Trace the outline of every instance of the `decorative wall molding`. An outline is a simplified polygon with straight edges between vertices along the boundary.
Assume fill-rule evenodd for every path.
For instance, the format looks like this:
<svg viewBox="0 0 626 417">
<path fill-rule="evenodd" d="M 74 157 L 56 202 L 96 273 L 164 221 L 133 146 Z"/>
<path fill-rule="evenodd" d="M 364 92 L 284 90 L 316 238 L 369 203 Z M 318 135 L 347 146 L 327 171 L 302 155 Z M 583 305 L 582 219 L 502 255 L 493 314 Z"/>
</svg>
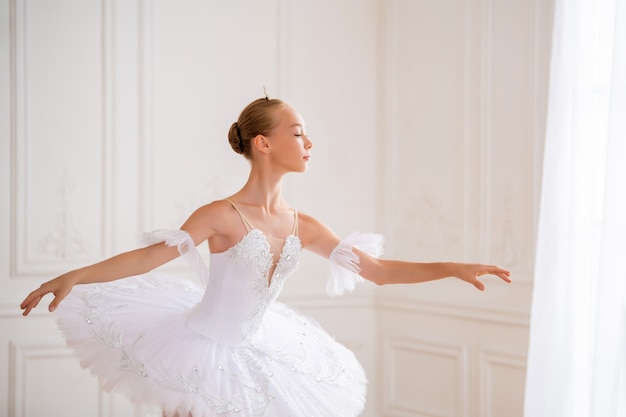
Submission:
<svg viewBox="0 0 626 417">
<path fill-rule="evenodd" d="M 536 242 L 541 198 L 543 157 L 544 143 L 547 119 L 549 72 L 545 70 L 544 65 L 551 60 L 550 55 L 552 41 L 551 36 L 552 24 L 545 24 L 546 20 L 551 23 L 553 14 L 554 1 L 540 2 L 533 0 L 532 4 L 533 12 L 533 24 L 532 28 L 533 38 L 533 105 L 532 122 L 534 161 L 532 181 L 534 191 L 533 218 L 533 242 Z"/>
<path fill-rule="evenodd" d="M 70 348 L 65 345 L 32 343 L 17 343 L 13 341 L 9 341 L 9 365 L 8 369 L 9 389 L 9 402 L 8 407 L 10 416 L 19 417 L 28 417 L 27 410 L 29 409 L 28 402 L 34 400 L 28 397 L 26 390 L 29 383 L 26 379 L 28 364 L 34 360 L 48 360 L 53 361 L 61 359 L 74 359 Z M 104 417 L 101 412 L 102 407 L 98 407 L 97 417 Z"/>
<path fill-rule="evenodd" d="M 153 0 L 138 0 L 138 68 L 139 74 L 138 115 L 139 119 L 138 128 L 139 154 L 139 182 L 141 186 L 139 190 L 139 202 L 138 225 L 139 230 L 147 231 L 154 229 L 154 213 L 153 209 L 155 200 L 154 191 L 154 151 L 153 147 L 154 137 L 154 9 Z"/>
<path fill-rule="evenodd" d="M 513 267 L 517 264 L 518 256 L 515 244 L 518 240 L 515 235 L 514 226 L 513 201 L 511 189 L 507 189 L 504 198 L 504 203 L 503 207 L 504 213 L 504 221 L 501 245 L 494 251 L 499 262 L 504 267 Z"/>
<path fill-rule="evenodd" d="M 14 319 L 21 316 L 21 310 L 19 310 L 18 303 L 22 300 L 17 300 L 12 303 L 0 303 L 0 320 L 7 319 Z M 29 314 L 32 316 L 39 315 L 43 315 L 44 313 L 48 313 L 47 308 L 41 308 L 41 306 L 46 306 L 45 302 L 48 302 L 52 300 L 45 299 L 39 307 L 35 309 Z"/>
<path fill-rule="evenodd" d="M 33 361 L 49 361 L 54 362 L 65 359 L 74 362 L 76 358 L 69 347 L 64 344 L 51 344 L 32 342 L 23 342 L 9 341 L 7 362 L 8 366 L 9 392 L 8 415 L 14 417 L 29 417 L 27 411 L 35 399 L 28 397 L 28 386 L 32 381 L 26 380 L 27 368 L 33 365 Z M 132 403 L 119 393 L 108 393 L 99 388 L 98 391 L 93 393 L 97 401 L 91 415 L 95 417 L 112 417 L 122 415 L 129 415 L 130 411 L 134 417 L 162 417 L 159 407 L 148 405 L 136 405 Z M 93 381 L 93 388 L 97 390 L 98 384 L 94 376 L 88 376 L 87 380 Z M 66 395 L 70 397 L 76 393 L 70 392 Z"/>
<path fill-rule="evenodd" d="M 453 138 L 462 150 L 458 159 L 459 171 L 462 176 L 458 178 L 460 196 L 455 204 L 447 205 L 432 191 L 437 191 L 438 182 L 436 178 L 412 178 L 409 182 L 397 173 L 398 162 L 407 156 L 402 143 L 408 139 L 400 136 L 399 126 L 405 126 L 413 121 L 401 119 L 399 115 L 406 106 L 398 92 L 406 90 L 411 81 L 398 76 L 397 72 L 404 64 L 406 53 L 420 54 L 420 52 L 401 50 L 400 43 L 403 27 L 411 27 L 405 20 L 413 10 L 403 10 L 410 7 L 423 7 L 428 10 L 428 5 L 418 6 L 413 2 L 390 1 L 380 5 L 381 36 L 380 45 L 381 66 L 380 87 L 381 141 L 385 145 L 380 147 L 381 178 L 379 189 L 381 218 L 379 222 L 385 234 L 391 238 L 386 244 L 386 251 L 392 254 L 400 252 L 396 248 L 409 247 L 419 252 L 418 248 L 437 248 L 454 247 L 455 256 L 474 258 L 475 236 L 471 228 L 475 221 L 471 205 L 475 175 L 472 170 L 476 163 L 472 148 L 475 138 L 473 109 L 478 107 L 473 93 L 472 76 L 475 65 L 473 61 L 473 44 L 474 38 L 471 14 L 475 5 L 472 0 L 458 0 L 441 7 L 452 11 L 459 26 L 449 42 L 454 42 L 460 50 L 459 67 L 445 68 L 446 72 L 453 71 L 459 86 L 458 101 L 459 137 Z M 397 207 L 410 184 L 411 189 L 419 190 L 411 202 L 404 207 Z M 405 233 L 402 237 L 403 242 L 397 241 L 396 235 L 407 228 L 416 230 L 412 233 Z M 414 140 L 420 140 L 420 131 L 416 129 Z M 451 138 L 423 138 L 438 141 Z M 414 96 L 421 94 L 414 85 Z M 438 84 L 444 81 L 435 79 L 433 83 Z M 411 224 L 407 224 L 403 219 L 411 219 Z M 434 16 L 438 12 L 430 11 Z"/>
<path fill-rule="evenodd" d="M 381 207 L 383 229 L 387 235 L 396 228 L 394 217 L 389 215 L 394 208 L 393 203 L 396 199 L 396 189 L 397 179 L 394 170 L 390 169 L 395 163 L 398 157 L 398 147 L 395 139 L 398 135 L 396 121 L 393 116 L 397 113 L 397 85 L 393 65 L 397 58 L 397 34 L 394 29 L 397 18 L 397 8 L 395 2 L 391 1 L 383 4 L 381 14 L 381 45 L 381 55 L 382 59 L 380 88 L 382 105 L 380 109 L 381 119 L 381 137 L 388 137 L 392 139 L 388 141 L 387 146 L 381 147 L 381 153 L 384 157 L 381 163 L 382 167 L 380 171 L 382 175 L 381 187 L 379 187 Z M 395 244 L 393 240 L 386 243 L 386 251 L 393 254 L 395 250 Z"/>
<path fill-rule="evenodd" d="M 376 303 L 377 310 L 390 311 L 395 311 L 413 314 L 421 314 L 448 317 L 459 320 L 470 321 L 476 321 L 484 323 L 503 325 L 525 328 L 529 328 L 530 313 L 511 309 L 495 308 L 482 308 L 473 306 L 424 302 L 423 300 L 416 302 L 415 300 L 384 296 L 377 298 Z"/>
<path fill-rule="evenodd" d="M 422 191 L 402 207 L 401 215 L 400 219 L 415 219 L 410 224 L 404 222 L 395 226 L 410 232 L 410 236 L 405 243 L 412 247 L 418 253 L 432 246 L 440 247 L 456 245 L 460 239 L 459 235 L 464 235 L 463 231 L 459 231 L 455 226 L 454 215 L 447 208 L 442 206 L 433 195 L 431 190 L 432 186 L 427 184 L 421 187 Z"/>
<path fill-rule="evenodd" d="M 18 164 L 18 159 L 23 153 L 23 149 L 17 149 L 24 144 L 18 140 L 19 135 L 23 135 L 24 125 L 23 117 L 25 104 L 23 99 L 18 101 L 18 96 L 23 98 L 24 92 L 23 77 L 20 76 L 24 71 L 24 54 L 19 51 L 23 51 L 24 33 L 19 33 L 24 27 L 23 18 L 23 2 L 16 0 L 9 1 L 10 45 L 10 86 L 10 121 L 11 125 L 10 134 L 11 165 L 10 176 L 10 218 L 8 222 L 10 226 L 10 233 L 9 276 L 17 276 L 18 263 L 17 254 L 22 246 L 17 242 L 18 230 L 16 218 L 19 209 L 24 209 L 18 200 L 18 178 L 24 169 L 23 164 Z M 23 22 L 17 21 L 19 15 Z"/>
<path fill-rule="evenodd" d="M 39 247 L 42 253 L 46 254 L 51 258 L 65 260 L 70 260 L 84 255 L 90 247 L 90 242 L 81 232 L 76 226 L 74 217 L 75 209 L 76 189 L 75 182 L 71 180 L 66 170 L 57 191 L 58 201 L 52 204 L 51 210 L 56 211 L 56 222 L 51 225 L 49 230 L 39 238 Z"/>
<path fill-rule="evenodd" d="M 523 394 L 524 377 L 526 370 L 526 356 L 510 352 L 498 351 L 489 349 L 487 350 L 481 350 L 479 354 L 480 396 L 479 400 L 480 416 L 487 417 L 499 417 L 494 402 L 497 400 L 503 401 L 502 393 L 496 393 L 495 390 L 502 389 L 502 391 L 514 395 L 519 402 L 523 402 Z M 521 380 L 512 381 L 510 377 L 505 380 L 498 380 L 494 373 L 498 368 L 511 371 L 517 373 L 521 376 Z M 510 410 L 521 417 L 523 413 L 521 408 L 524 404 L 519 404 L 517 409 L 509 398 Z M 521 387 L 522 393 L 510 388 Z"/>
<path fill-rule="evenodd" d="M 84 262 L 84 255 L 93 245 L 89 239 L 81 234 L 81 231 L 73 227 L 76 211 L 68 198 L 73 191 L 72 181 L 68 179 L 69 171 L 66 169 L 59 188 L 61 199 L 57 206 L 58 225 L 47 231 L 42 231 L 37 243 L 30 245 L 26 214 L 31 204 L 27 197 L 30 184 L 28 180 L 29 146 L 28 93 L 29 89 L 27 57 L 34 52 L 28 50 L 28 41 L 27 30 L 29 26 L 26 0 L 10 0 L 10 49 L 11 131 L 10 144 L 12 156 L 10 209 L 11 215 L 10 277 L 32 276 L 70 267 L 79 261 Z M 114 221 L 112 207 L 114 203 L 112 150 L 114 138 L 115 124 L 113 102 L 115 80 L 113 55 L 115 34 L 113 16 L 114 4 L 115 0 L 101 0 L 101 37 L 96 45 L 101 48 L 102 70 L 102 93 L 101 114 L 103 130 L 101 138 L 102 158 L 101 156 L 102 178 L 101 200 L 103 212 L 99 227 L 101 235 L 101 255 L 111 240 L 108 225 Z M 37 258 L 28 249 L 32 247 L 42 249 L 37 252 L 46 256 Z"/>
<path fill-rule="evenodd" d="M 20 192 L 24 185 L 23 180 L 26 176 L 26 161 L 25 157 L 26 137 L 26 110 L 27 106 L 26 99 L 26 81 L 24 75 L 26 71 L 26 17 L 24 1 L 12 0 L 10 4 L 11 10 L 10 18 L 11 28 L 11 81 L 11 142 L 10 146 L 12 151 L 11 190 L 11 236 L 10 275 L 15 276 L 19 275 L 23 266 L 26 250 L 24 225 L 18 222 L 18 213 L 24 213 L 26 206 L 25 197 Z"/>
<path fill-rule="evenodd" d="M 541 184 L 538 177 L 541 158 L 547 94 L 544 82 L 548 66 L 547 57 L 541 55 L 545 47 L 546 35 L 542 30 L 549 30 L 544 19 L 552 2 L 539 2 L 535 0 L 516 3 L 510 8 L 494 0 L 479 0 L 483 9 L 481 36 L 481 126 L 478 140 L 481 164 L 479 195 L 480 230 L 486 237 L 481 243 L 480 258 L 487 262 L 496 262 L 515 271 L 524 273 L 524 277 L 530 276 L 533 266 L 535 237 Z M 511 176 L 502 160 L 506 156 L 502 146 L 507 140 L 507 128 L 516 140 L 510 151 L 524 149 L 523 159 L 528 162 L 519 173 L 520 166 L 513 165 L 515 176 Z M 498 86 L 510 88 L 514 95 L 511 99 L 511 117 L 512 127 L 502 125 L 502 104 L 508 104 Z M 517 24 L 506 29 L 511 35 L 510 45 L 502 42 L 502 25 L 515 19 Z M 502 74 L 512 68 L 506 58 L 510 58 L 515 62 L 520 61 L 511 74 L 506 73 L 511 79 L 509 84 Z M 529 178 L 528 183 L 520 187 L 521 178 Z M 510 10 L 517 10 L 519 15 L 512 15 Z M 517 82 L 521 86 L 517 90 L 513 87 Z"/>
<path fill-rule="evenodd" d="M 319 309 L 322 310 L 326 310 L 330 308 L 335 309 L 370 309 L 374 304 L 372 297 L 367 297 L 352 295 L 339 298 L 331 298 L 326 295 L 321 295 L 317 296 L 281 296 L 281 300 L 282 300 L 290 305 L 298 306 L 300 308 L 305 308 L 311 310 Z"/>
<path fill-rule="evenodd" d="M 493 67 L 494 63 L 493 52 L 493 0 L 483 0 L 481 5 L 484 9 L 480 42 L 481 62 L 480 81 L 482 94 L 480 96 L 480 125 L 478 141 L 480 168 L 479 172 L 480 178 L 478 182 L 478 213 L 480 213 L 479 229 L 482 236 L 478 255 L 480 259 L 488 260 L 491 248 L 491 209 L 492 205 L 490 179 L 493 170 L 492 163 L 493 119 L 493 105 L 492 101 L 493 91 L 493 86 L 491 81 L 493 77 Z"/>
<path fill-rule="evenodd" d="M 465 305 L 434 303 L 430 303 L 407 298 L 402 298 L 385 295 L 374 295 L 374 297 L 349 296 L 338 299 L 331 299 L 324 295 L 303 297 L 299 296 L 285 297 L 281 298 L 289 304 L 312 310 L 318 309 L 322 310 L 333 309 L 369 309 L 374 308 L 378 311 L 395 311 L 413 314 L 423 314 L 447 317 L 468 321 L 478 321 L 483 323 L 504 325 L 525 328 L 529 328 L 530 316 L 530 311 L 523 311 L 512 309 L 489 307 L 480 307 Z"/>
<path fill-rule="evenodd" d="M 424 339 L 387 337 L 383 341 L 382 359 L 383 363 L 383 412 L 386 417 L 407 417 L 416 415 L 432 417 L 447 417 L 468 416 L 469 394 L 469 371 L 468 346 Z M 455 377 L 451 380 L 446 380 L 431 374 L 426 377 L 425 373 L 413 375 L 419 381 L 423 381 L 424 386 L 428 386 L 427 392 L 423 392 L 408 381 L 397 375 L 400 369 L 412 364 L 398 360 L 401 355 L 413 356 L 413 360 L 408 362 L 426 363 L 438 360 L 441 364 L 448 362 L 449 367 L 454 369 Z M 399 398 L 399 386 L 408 384 L 416 395 L 428 396 L 437 392 L 438 395 L 431 395 L 428 401 L 424 397 L 420 400 Z M 423 405 L 426 401 L 441 402 L 437 405 Z"/>
<path fill-rule="evenodd" d="M 102 50 L 102 124 L 103 128 L 102 137 L 102 157 L 101 164 L 103 172 L 101 197 L 103 213 L 100 226 L 101 256 L 112 254 L 115 248 L 114 241 L 114 232 L 116 228 L 115 207 L 117 205 L 116 178 L 117 173 L 115 159 L 116 149 L 118 145 L 116 131 L 117 118 L 116 99 L 116 85 L 117 81 L 116 66 L 117 53 L 116 48 L 116 0 L 101 0 Z"/>
</svg>

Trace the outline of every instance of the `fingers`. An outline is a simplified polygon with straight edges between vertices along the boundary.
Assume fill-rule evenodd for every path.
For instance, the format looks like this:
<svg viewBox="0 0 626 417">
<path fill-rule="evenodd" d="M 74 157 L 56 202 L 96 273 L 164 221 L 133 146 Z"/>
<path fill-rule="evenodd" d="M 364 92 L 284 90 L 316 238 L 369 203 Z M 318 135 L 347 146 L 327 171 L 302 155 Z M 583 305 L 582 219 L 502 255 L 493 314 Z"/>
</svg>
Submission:
<svg viewBox="0 0 626 417">
<path fill-rule="evenodd" d="M 43 283 L 41 287 L 31 292 L 20 305 L 20 308 L 24 310 L 22 314 L 23 316 L 27 316 L 34 308 L 38 306 L 43 297 L 47 294 L 53 292 L 53 291 L 49 289 Z"/>
<path fill-rule="evenodd" d="M 510 277 L 510 271 L 495 267 L 497 268 L 489 272 L 491 274 L 497 276 L 507 283 L 511 283 L 512 281 Z"/>
<path fill-rule="evenodd" d="M 491 265 L 479 265 L 478 267 L 477 276 L 488 275 L 492 275 L 497 276 L 506 282 L 511 283 L 512 281 L 510 277 L 510 271 Z"/>
<path fill-rule="evenodd" d="M 498 273 L 500 274 L 495 274 L 499 277 L 504 281 L 508 283 L 511 283 L 512 281 L 510 277 L 510 273 Z"/>
<path fill-rule="evenodd" d="M 29 314 L 32 309 L 36 307 L 41 299 L 41 297 L 37 297 L 39 298 L 32 299 L 28 302 L 24 301 L 20 307 L 20 308 L 24 309 L 23 315 L 26 316 Z"/>
<path fill-rule="evenodd" d="M 68 292 L 69 291 L 60 291 L 57 293 L 55 293 L 55 296 L 53 300 L 50 304 L 48 309 L 51 313 L 52 312 L 56 309 L 63 299 L 67 296 Z"/>
<path fill-rule="evenodd" d="M 41 288 L 31 292 L 20 305 L 20 308 L 24 310 L 23 315 L 25 316 L 29 314 L 31 310 L 37 306 L 42 297 L 45 293 L 41 295 L 39 293 L 41 292 Z"/>
<path fill-rule="evenodd" d="M 473 279 L 469 280 L 470 283 L 475 286 L 478 290 L 483 291 L 485 290 L 485 285 L 477 278 L 484 275 L 493 275 L 498 277 L 507 283 L 511 283 L 512 281 L 510 277 L 510 271 L 503 269 L 493 265 L 476 265 L 475 273 Z"/>
<path fill-rule="evenodd" d="M 478 290 L 483 291 L 485 290 L 485 286 L 484 285 L 481 281 L 476 278 L 477 279 L 474 279 L 472 283 Z"/>
</svg>

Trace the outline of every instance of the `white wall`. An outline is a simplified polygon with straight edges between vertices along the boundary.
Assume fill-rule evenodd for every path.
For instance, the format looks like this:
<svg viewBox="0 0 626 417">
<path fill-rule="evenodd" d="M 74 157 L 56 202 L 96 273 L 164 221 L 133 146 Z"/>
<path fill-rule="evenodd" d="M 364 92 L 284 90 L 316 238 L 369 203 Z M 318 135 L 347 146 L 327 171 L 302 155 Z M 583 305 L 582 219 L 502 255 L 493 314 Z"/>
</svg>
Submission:
<svg viewBox="0 0 626 417">
<path fill-rule="evenodd" d="M 486 277 L 487 291 L 481 294 L 461 282 L 445 281 L 410 287 L 383 287 L 376 295 L 379 330 L 378 375 L 382 385 L 380 416 L 522 416 L 522 411 L 528 325 L 539 189 L 551 28 L 551 2 L 527 0 L 449 0 L 433 2 L 404 0 L 382 2 L 382 84 L 380 149 L 384 154 L 380 198 L 383 202 L 382 219 L 393 256 L 429 260 L 459 260 L 495 263 L 511 269 L 515 282 L 511 286 Z"/>
<path fill-rule="evenodd" d="M 387 257 L 494 262 L 511 268 L 517 281 L 509 287 L 489 279 L 486 294 L 449 280 L 419 286 L 378 288 L 365 284 L 351 296 L 331 300 L 324 295 L 327 262 L 307 255 L 298 274 L 286 286 L 283 299 L 317 318 L 336 337 L 353 349 L 365 366 L 371 381 L 366 416 L 521 416 L 536 217 L 550 37 L 551 2 L 536 0 L 356 0 L 295 2 L 284 0 L 195 1 L 149 0 L 0 0 L 0 374 L 0 416 L 148 415 L 151 411 L 133 407 L 119 396 L 100 393 L 94 379 L 80 369 L 43 308 L 24 320 L 15 307 L 34 286 L 59 273 L 133 247 L 138 231 L 178 226 L 196 206 L 235 191 L 247 176 L 247 163 L 229 149 L 225 133 L 244 105 L 262 95 L 262 87 L 300 109 L 315 144 L 308 174 L 287 178 L 285 194 L 294 205 L 328 223 L 342 237 L 355 230 L 383 232 L 387 237 Z M 179 262 L 167 268 L 185 270 Z"/>
</svg>

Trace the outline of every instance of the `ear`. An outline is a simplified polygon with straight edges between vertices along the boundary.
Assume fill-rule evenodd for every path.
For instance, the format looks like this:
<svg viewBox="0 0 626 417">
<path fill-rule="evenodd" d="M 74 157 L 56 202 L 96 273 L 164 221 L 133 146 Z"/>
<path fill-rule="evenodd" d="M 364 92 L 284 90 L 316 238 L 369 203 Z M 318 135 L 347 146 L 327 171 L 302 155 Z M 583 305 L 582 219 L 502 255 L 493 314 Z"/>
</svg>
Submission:
<svg viewBox="0 0 626 417">
<path fill-rule="evenodd" d="M 269 149 L 270 149 L 268 138 L 260 134 L 255 137 L 254 136 L 253 142 L 255 147 L 259 152 L 264 153 L 269 153 Z"/>
</svg>

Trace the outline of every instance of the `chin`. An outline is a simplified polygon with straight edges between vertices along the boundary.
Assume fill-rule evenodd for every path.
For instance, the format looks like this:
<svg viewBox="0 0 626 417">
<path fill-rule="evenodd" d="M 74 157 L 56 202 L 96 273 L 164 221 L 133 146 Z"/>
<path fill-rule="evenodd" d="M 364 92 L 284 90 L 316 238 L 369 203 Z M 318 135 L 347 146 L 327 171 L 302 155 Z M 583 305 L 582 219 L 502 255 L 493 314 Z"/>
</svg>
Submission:
<svg viewBox="0 0 626 417">
<path fill-rule="evenodd" d="M 308 167 L 308 165 L 306 164 L 303 165 L 298 167 L 294 167 L 291 171 L 291 172 L 298 173 L 303 173 L 307 171 Z"/>
</svg>

